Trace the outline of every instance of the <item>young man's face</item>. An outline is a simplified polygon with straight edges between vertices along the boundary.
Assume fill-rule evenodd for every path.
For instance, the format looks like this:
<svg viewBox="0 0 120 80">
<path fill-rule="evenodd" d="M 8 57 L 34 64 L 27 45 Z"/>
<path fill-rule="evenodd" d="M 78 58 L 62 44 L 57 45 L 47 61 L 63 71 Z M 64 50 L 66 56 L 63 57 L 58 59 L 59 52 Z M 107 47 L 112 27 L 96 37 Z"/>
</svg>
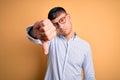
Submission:
<svg viewBox="0 0 120 80">
<path fill-rule="evenodd" d="M 72 26 L 70 20 L 70 15 L 63 13 L 61 13 L 58 17 L 52 20 L 53 25 L 55 26 L 59 34 L 63 34 L 61 35 L 65 36 L 69 35 L 72 31 Z"/>
</svg>

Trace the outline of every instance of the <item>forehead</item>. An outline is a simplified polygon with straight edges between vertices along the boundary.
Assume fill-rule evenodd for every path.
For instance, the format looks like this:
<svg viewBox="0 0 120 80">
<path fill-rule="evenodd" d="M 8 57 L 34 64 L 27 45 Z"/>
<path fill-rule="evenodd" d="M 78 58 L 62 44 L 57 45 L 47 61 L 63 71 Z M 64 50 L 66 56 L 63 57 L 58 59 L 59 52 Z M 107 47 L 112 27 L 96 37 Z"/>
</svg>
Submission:
<svg viewBox="0 0 120 80">
<path fill-rule="evenodd" d="M 58 17 L 52 20 L 53 24 L 55 22 L 57 22 L 63 17 L 67 14 L 65 13 L 61 13 Z"/>
</svg>

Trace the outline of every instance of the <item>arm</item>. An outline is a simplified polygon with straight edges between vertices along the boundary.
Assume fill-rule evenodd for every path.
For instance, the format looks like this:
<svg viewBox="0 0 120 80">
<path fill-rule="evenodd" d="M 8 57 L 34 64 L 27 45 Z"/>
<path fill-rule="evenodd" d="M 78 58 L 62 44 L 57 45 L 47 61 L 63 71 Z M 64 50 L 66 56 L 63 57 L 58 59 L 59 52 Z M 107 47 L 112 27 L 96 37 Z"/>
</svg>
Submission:
<svg viewBox="0 0 120 80">
<path fill-rule="evenodd" d="M 89 45 L 86 49 L 86 53 L 85 58 L 83 63 L 83 67 L 82 65 L 84 72 L 84 80 L 95 80 L 94 67 L 93 66 L 92 55 L 91 50 Z"/>
<path fill-rule="evenodd" d="M 48 54 L 48 50 L 49 46 L 48 45 L 50 40 L 52 40 L 56 35 L 56 28 L 53 26 L 52 22 L 48 19 L 44 20 L 38 21 L 32 26 L 27 28 L 27 37 L 32 41 L 38 44 L 42 45 L 42 46 L 44 53 L 44 54 Z"/>
</svg>

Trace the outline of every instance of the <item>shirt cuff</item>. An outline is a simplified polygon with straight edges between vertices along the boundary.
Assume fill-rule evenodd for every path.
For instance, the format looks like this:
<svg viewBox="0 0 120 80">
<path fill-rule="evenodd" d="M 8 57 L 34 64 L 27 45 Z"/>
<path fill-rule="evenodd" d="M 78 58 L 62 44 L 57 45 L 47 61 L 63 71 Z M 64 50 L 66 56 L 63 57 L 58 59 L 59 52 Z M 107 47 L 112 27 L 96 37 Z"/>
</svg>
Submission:
<svg viewBox="0 0 120 80">
<path fill-rule="evenodd" d="M 42 42 L 38 39 L 33 38 L 29 33 L 30 29 L 31 31 L 32 26 L 29 26 L 29 28 L 28 26 L 26 30 L 28 39 L 37 44 L 42 45 Z"/>
</svg>

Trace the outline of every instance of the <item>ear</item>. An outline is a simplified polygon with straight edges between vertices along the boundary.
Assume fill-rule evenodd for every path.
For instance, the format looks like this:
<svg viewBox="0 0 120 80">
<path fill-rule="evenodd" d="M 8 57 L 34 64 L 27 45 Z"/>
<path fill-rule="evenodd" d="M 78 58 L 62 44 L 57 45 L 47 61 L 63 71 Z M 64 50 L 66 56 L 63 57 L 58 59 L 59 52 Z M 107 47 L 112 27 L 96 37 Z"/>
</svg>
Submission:
<svg viewBox="0 0 120 80">
<path fill-rule="evenodd" d="M 70 19 L 71 19 L 70 14 L 67 14 L 67 18 Z"/>
</svg>

